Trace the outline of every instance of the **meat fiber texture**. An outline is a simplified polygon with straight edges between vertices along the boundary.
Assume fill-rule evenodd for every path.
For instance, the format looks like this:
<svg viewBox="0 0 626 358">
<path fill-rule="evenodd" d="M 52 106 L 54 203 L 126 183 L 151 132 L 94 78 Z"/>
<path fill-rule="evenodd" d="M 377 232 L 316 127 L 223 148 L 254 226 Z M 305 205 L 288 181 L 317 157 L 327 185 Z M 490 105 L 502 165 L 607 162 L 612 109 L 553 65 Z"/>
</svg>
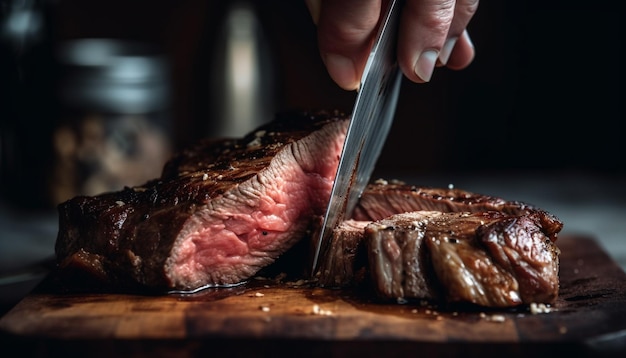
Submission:
<svg viewBox="0 0 626 358">
<path fill-rule="evenodd" d="M 553 304 L 558 294 L 559 250 L 542 231 L 537 214 L 517 216 L 491 211 L 476 213 L 451 213 L 422 211 L 394 215 L 386 219 L 369 224 L 365 229 L 365 238 L 370 260 L 370 269 L 380 296 L 397 299 L 417 298 L 422 299 L 469 303 L 487 307 L 515 307 L 523 304 L 542 303 Z"/>
<path fill-rule="evenodd" d="M 59 205 L 59 232 L 55 248 L 60 270 L 87 274 L 88 279 L 110 284 L 117 288 L 146 288 L 158 291 L 194 291 L 202 288 L 235 285 L 246 281 L 281 258 L 295 256 L 303 263 L 312 252 L 293 251 L 294 246 L 305 238 L 315 237 L 328 202 L 348 124 L 347 117 L 339 113 L 322 113 L 279 114 L 276 119 L 240 139 L 203 140 L 177 154 L 166 164 L 160 177 L 139 186 L 90 197 L 77 197 Z M 351 218 L 337 227 L 315 278 L 320 286 L 344 287 L 368 279 L 380 297 L 398 300 L 414 298 L 452 302 L 469 302 L 484 306 L 507 307 L 525 303 L 552 303 L 558 294 L 558 249 L 554 244 L 563 224 L 551 214 L 527 204 L 455 189 L 427 188 L 381 180 L 369 185 L 362 195 Z"/>
<path fill-rule="evenodd" d="M 554 303 L 558 294 L 559 248 L 554 244 L 563 225 L 554 215 L 528 204 L 455 189 L 426 188 L 402 183 L 391 183 L 381 180 L 366 187 L 355 210 L 351 224 L 338 227 L 333 233 L 330 251 L 353 252 L 351 257 L 340 253 L 328 255 L 318 274 L 320 282 L 327 286 L 347 286 L 356 283 L 352 273 L 360 270 L 361 261 L 337 262 L 341 258 L 359 257 L 362 250 L 367 256 L 366 264 L 374 290 L 381 298 L 397 300 L 418 299 L 442 302 L 459 302 L 491 307 L 510 307 L 534 303 Z"/>
<path fill-rule="evenodd" d="M 300 113 L 278 115 L 275 120 L 259 128 L 242 139 L 204 140 L 179 153 L 166 164 L 161 177 L 139 186 L 90 197 L 76 197 L 59 205 L 59 231 L 55 247 L 59 268 L 86 272 L 104 282 L 130 287 L 137 286 L 159 290 L 177 290 L 190 291 L 206 287 L 223 286 L 241 283 L 274 261 L 304 237 L 314 219 L 322 216 L 328 202 L 348 124 L 347 117 L 339 113 Z"/>
</svg>

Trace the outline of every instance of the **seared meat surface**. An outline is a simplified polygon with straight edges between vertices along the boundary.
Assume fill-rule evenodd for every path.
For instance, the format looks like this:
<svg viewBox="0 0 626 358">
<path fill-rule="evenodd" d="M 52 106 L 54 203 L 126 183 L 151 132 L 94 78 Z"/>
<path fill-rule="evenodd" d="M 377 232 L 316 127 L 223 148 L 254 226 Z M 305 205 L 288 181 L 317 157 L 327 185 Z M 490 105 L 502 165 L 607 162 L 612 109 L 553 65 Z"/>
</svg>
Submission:
<svg viewBox="0 0 626 358">
<path fill-rule="evenodd" d="M 554 240 L 558 232 L 562 229 L 563 223 L 553 215 L 532 205 L 518 201 L 510 201 L 492 196 L 470 192 L 456 188 L 451 189 L 445 188 L 421 187 L 400 182 L 389 182 L 381 180 L 367 186 L 354 211 L 352 218 L 356 220 L 379 220 L 395 214 L 420 210 L 448 212 L 474 212 L 495 211 L 513 215 L 523 215 L 535 212 L 541 213 L 542 226 L 548 235 Z"/>
<path fill-rule="evenodd" d="M 319 229 L 329 198 L 348 124 L 348 118 L 340 113 L 283 114 L 243 138 L 201 141 L 179 153 L 166 164 L 160 177 L 139 186 L 90 197 L 77 197 L 59 205 L 59 232 L 55 248 L 59 267 L 63 271 L 82 272 L 118 287 L 146 288 L 160 292 L 176 290 L 187 291 L 242 283 L 281 259 L 296 257 L 282 262 L 296 262 L 301 273 L 310 268 L 312 238 Z M 321 260 L 315 283 L 328 287 L 343 287 L 368 282 L 380 298 L 400 300 L 413 298 L 444 302 L 464 302 L 491 307 L 508 307 L 532 303 L 553 303 L 558 295 L 558 248 L 554 244 L 564 224 L 552 214 L 528 204 L 454 189 L 441 189 L 378 181 L 367 186 L 351 218 L 337 226 Z"/>
<path fill-rule="evenodd" d="M 515 216 L 493 211 L 473 213 L 447 213 L 436 211 L 418 211 L 394 215 L 366 226 L 365 235 L 371 273 L 378 294 L 384 298 L 407 299 L 415 298 L 431 300 L 438 297 L 444 297 L 446 302 L 462 302 L 491 307 L 510 307 L 533 303 L 554 303 L 558 294 L 558 248 L 542 231 L 538 215 Z"/>
<path fill-rule="evenodd" d="M 394 215 L 367 225 L 364 232 L 364 242 L 367 249 L 369 268 L 375 289 L 380 297 L 397 299 L 418 298 L 432 300 L 440 296 L 430 260 L 430 255 L 426 248 L 425 237 L 429 221 L 445 214 L 439 211 L 415 211 Z"/>
<path fill-rule="evenodd" d="M 313 218 L 322 215 L 328 200 L 348 124 L 346 117 L 338 114 L 319 113 L 278 116 L 276 120 L 240 139 L 201 142 L 182 152 L 165 166 L 162 177 L 140 186 L 91 197 L 76 197 L 59 206 L 60 227 L 56 245 L 56 252 L 60 268 L 76 267 L 89 271 L 106 282 L 162 289 L 192 290 L 209 285 L 224 285 L 240 283 L 271 263 L 305 235 Z"/>
<path fill-rule="evenodd" d="M 329 245 L 331 254 L 322 262 L 318 277 L 323 286 L 346 287 L 361 283 L 352 274 L 367 268 L 379 297 L 391 299 L 405 299 L 412 298 L 466 302 L 490 306 L 513 306 L 518 304 L 535 302 L 550 303 L 555 301 L 558 290 L 558 249 L 554 243 L 563 225 L 554 215 L 528 204 L 456 189 L 420 187 L 398 182 L 390 183 L 380 180 L 366 187 L 354 212 L 352 222 L 367 229 L 362 233 L 354 223 L 350 226 L 342 225 L 335 229 Z M 362 260 L 344 261 L 363 256 L 369 257 L 365 264 Z M 342 255 L 338 250 L 356 253 L 351 256 Z M 444 237 L 453 238 L 449 243 Z"/>
<path fill-rule="evenodd" d="M 367 255 L 364 245 L 364 229 L 371 221 L 344 220 L 333 231 L 327 246 L 323 248 L 325 254 L 320 256 L 319 267 L 315 277 L 319 285 L 327 287 L 341 287 L 354 286 L 360 283 L 363 275 L 357 276 L 359 272 L 366 270 L 367 264 Z M 315 232 L 314 235 L 319 235 L 319 232 Z M 311 249 L 312 254 L 315 248 Z"/>
</svg>

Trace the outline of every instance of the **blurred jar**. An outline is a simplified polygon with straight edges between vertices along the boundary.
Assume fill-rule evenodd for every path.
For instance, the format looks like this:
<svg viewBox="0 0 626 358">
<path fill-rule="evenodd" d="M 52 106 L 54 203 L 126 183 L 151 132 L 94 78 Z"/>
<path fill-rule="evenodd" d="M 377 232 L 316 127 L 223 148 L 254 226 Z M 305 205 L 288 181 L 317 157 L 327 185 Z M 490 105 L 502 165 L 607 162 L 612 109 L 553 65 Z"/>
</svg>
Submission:
<svg viewBox="0 0 626 358">
<path fill-rule="evenodd" d="M 166 61 L 163 56 L 146 44 L 103 39 L 83 39 L 63 43 L 59 48 L 58 55 L 60 74 L 58 94 L 61 106 L 59 123 L 53 132 L 54 163 L 49 188 L 51 200 L 57 204 L 78 195 L 94 195 L 141 184 L 160 176 L 163 165 L 171 154 L 171 145 L 169 109 L 169 79 Z"/>
</svg>

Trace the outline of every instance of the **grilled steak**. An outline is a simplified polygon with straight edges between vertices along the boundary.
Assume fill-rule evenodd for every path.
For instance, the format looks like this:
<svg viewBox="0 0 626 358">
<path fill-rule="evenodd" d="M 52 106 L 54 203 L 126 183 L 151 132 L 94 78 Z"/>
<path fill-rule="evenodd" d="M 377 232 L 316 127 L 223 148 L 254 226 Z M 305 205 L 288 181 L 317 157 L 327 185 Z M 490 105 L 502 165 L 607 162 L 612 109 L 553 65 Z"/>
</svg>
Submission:
<svg viewBox="0 0 626 358">
<path fill-rule="evenodd" d="M 357 285 L 362 282 L 357 275 L 358 272 L 364 273 L 368 265 L 367 258 L 367 254 L 364 244 L 364 229 L 371 221 L 344 220 L 333 231 L 326 246 L 322 248 L 323 255 L 320 255 L 319 266 L 315 276 L 317 282 L 320 286 L 337 288 Z M 314 232 L 314 238 L 320 234 L 319 230 Z M 316 248 L 312 247 L 311 255 Z M 313 245 L 314 240 L 310 241 Z M 321 230 L 321 222 L 319 226 Z"/>
<path fill-rule="evenodd" d="M 376 290 L 380 297 L 397 299 L 418 298 L 433 300 L 439 297 L 439 293 L 428 253 L 425 247 L 424 237 L 429 220 L 433 220 L 445 214 L 438 211 L 416 211 L 389 216 L 391 217 L 367 224 L 364 233 L 364 244 L 367 248 L 369 268 Z"/>
<path fill-rule="evenodd" d="M 352 225 L 342 225 L 335 229 L 327 249 L 329 252 L 320 263 L 318 274 L 318 281 L 322 286 L 335 287 L 351 286 L 362 282 L 355 280 L 354 273 L 363 270 L 368 264 L 367 260 L 354 258 L 369 257 L 369 264 L 375 266 L 379 260 L 388 264 L 385 257 L 376 258 L 366 252 L 364 232 L 359 229 L 374 221 L 386 219 L 396 214 L 421 211 L 410 215 L 425 215 L 424 222 L 434 218 L 440 213 L 470 213 L 499 212 L 514 217 L 532 216 L 544 235 L 554 242 L 562 228 L 562 222 L 552 214 L 528 204 L 517 201 L 507 201 L 501 198 L 469 192 L 461 189 L 451 189 L 420 187 L 400 182 L 388 182 L 384 180 L 379 180 L 366 186 L 352 216 Z M 421 260 L 416 263 L 408 262 L 397 262 L 397 266 L 389 266 L 385 272 L 373 271 L 373 279 L 377 286 L 390 286 L 380 292 L 382 296 L 388 296 L 402 299 L 403 291 L 411 292 L 410 297 L 433 298 L 439 295 L 425 283 L 434 281 L 429 277 L 430 256 L 424 253 L 425 249 L 421 242 L 414 242 L 403 254 L 402 260 Z M 390 241 L 394 235 L 398 235 L 398 240 L 422 240 L 422 237 L 402 238 L 403 235 L 418 235 L 419 231 L 409 230 L 396 230 L 385 233 Z M 413 267 L 411 272 L 404 271 L 403 265 L 408 265 Z M 450 231 L 455 223 L 449 222 Z M 406 284 L 408 288 L 402 288 L 402 284 Z M 398 281 L 392 282 L 393 277 Z M 344 254 L 351 251 L 351 255 Z"/>
<path fill-rule="evenodd" d="M 461 189 L 452 189 L 421 187 L 400 182 L 388 182 L 384 180 L 380 180 L 367 186 L 354 211 L 352 218 L 356 220 L 380 220 L 395 214 L 420 210 L 450 212 L 473 212 L 495 211 L 513 215 L 523 215 L 539 211 L 542 226 L 550 238 L 555 240 L 558 233 L 563 228 L 563 223 L 553 215 L 539 208 L 520 201 L 508 201 L 497 197 L 469 192 Z"/>
<path fill-rule="evenodd" d="M 59 205 L 59 232 L 55 248 L 60 268 L 87 270 L 104 281 L 123 286 L 141 286 L 161 290 L 192 290 L 207 286 L 237 284 L 251 277 L 262 268 L 273 262 L 305 235 L 313 218 L 321 216 L 328 201 L 348 123 L 345 116 L 335 113 L 278 115 L 275 120 L 241 139 L 210 141 L 202 141 L 182 152 L 165 165 L 162 177 L 140 186 L 91 197 L 77 197 Z"/>
<path fill-rule="evenodd" d="M 59 231 L 55 249 L 61 270 L 83 272 L 119 287 L 138 287 L 164 291 L 179 290 L 186 291 L 241 283 L 273 264 L 292 255 L 301 255 L 288 262 L 308 262 L 303 258 L 311 252 L 294 251 L 318 230 L 327 204 L 348 124 L 347 117 L 338 113 L 280 114 L 275 120 L 240 139 L 207 140 L 199 142 L 176 155 L 165 165 L 161 177 L 139 186 L 90 197 L 77 197 L 59 205 Z M 320 263 L 318 282 L 321 286 L 342 287 L 368 279 L 380 297 L 391 299 L 414 298 L 452 302 L 467 302 L 485 306 L 508 307 L 524 303 L 552 303 L 558 292 L 558 248 L 553 244 L 563 225 L 556 217 L 531 205 L 454 189 L 419 188 L 411 184 L 378 182 L 367 186 L 351 220 L 346 220 L 335 230 L 326 255 Z"/>
<path fill-rule="evenodd" d="M 419 211 L 394 215 L 368 225 L 365 230 L 365 241 L 368 249 L 370 269 L 378 294 L 384 298 L 407 299 L 412 298 L 431 299 L 443 296 L 446 302 L 461 302 L 490 307 L 510 307 L 533 303 L 554 303 L 558 294 L 558 249 L 549 237 L 543 232 L 541 214 L 536 212 L 519 216 L 494 211 L 449 213 L 426 211 Z"/>
</svg>

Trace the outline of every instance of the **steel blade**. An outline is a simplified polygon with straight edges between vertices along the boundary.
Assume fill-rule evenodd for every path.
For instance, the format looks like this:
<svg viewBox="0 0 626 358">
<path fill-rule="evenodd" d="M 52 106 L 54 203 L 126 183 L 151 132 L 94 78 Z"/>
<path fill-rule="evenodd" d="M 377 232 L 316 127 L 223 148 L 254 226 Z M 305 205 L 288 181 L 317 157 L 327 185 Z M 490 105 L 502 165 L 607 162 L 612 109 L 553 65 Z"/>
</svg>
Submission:
<svg viewBox="0 0 626 358">
<path fill-rule="evenodd" d="M 349 218 L 359 198 L 369 181 L 392 124 L 396 109 L 402 77 L 396 58 L 397 29 L 400 9 L 399 1 L 395 0 L 390 2 L 384 19 L 379 29 L 377 37 L 365 67 L 356 101 L 352 113 L 329 203 L 316 244 L 313 262 L 312 273 L 316 274 L 320 258 L 327 254 L 328 242 L 333 230 L 342 220 Z"/>
</svg>

